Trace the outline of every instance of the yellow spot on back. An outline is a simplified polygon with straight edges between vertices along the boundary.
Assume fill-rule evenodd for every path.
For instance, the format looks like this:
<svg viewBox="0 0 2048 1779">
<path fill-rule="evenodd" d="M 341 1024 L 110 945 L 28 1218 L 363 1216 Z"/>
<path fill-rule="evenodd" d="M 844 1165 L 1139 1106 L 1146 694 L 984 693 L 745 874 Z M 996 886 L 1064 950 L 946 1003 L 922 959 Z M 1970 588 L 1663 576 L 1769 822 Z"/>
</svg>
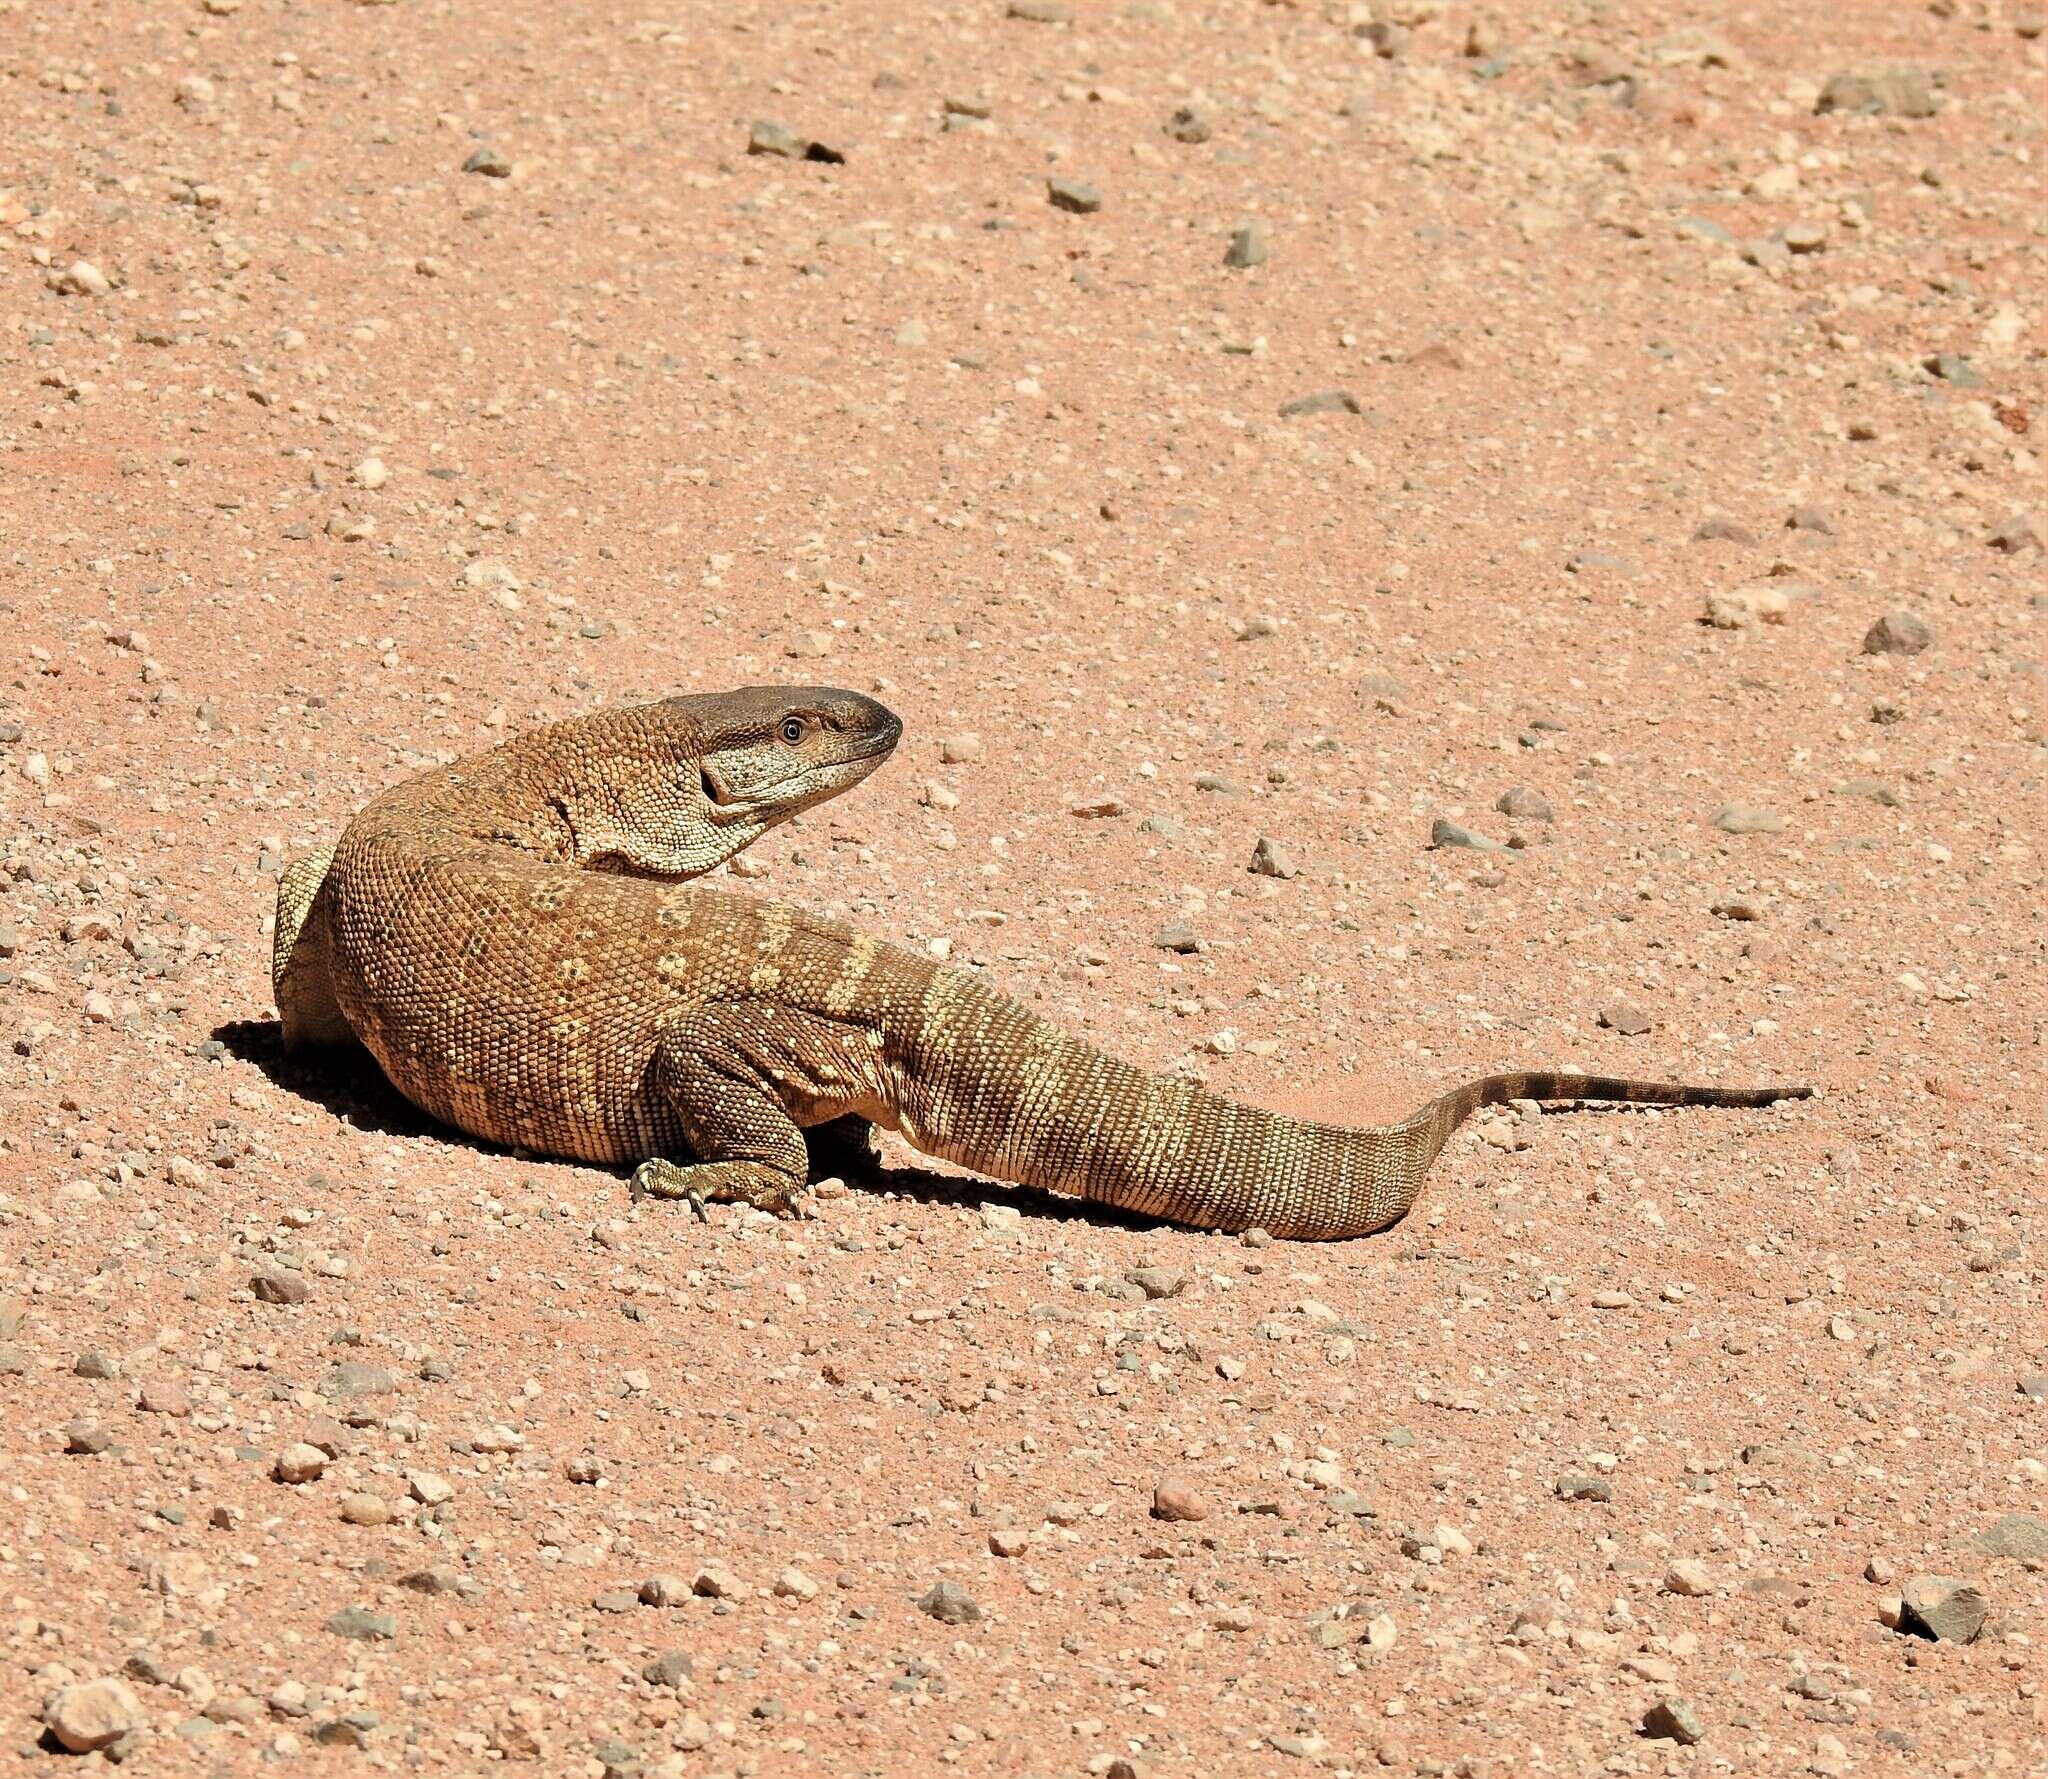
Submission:
<svg viewBox="0 0 2048 1779">
<path fill-rule="evenodd" d="M 824 997 L 825 1010 L 832 1015 L 843 1015 L 853 1007 L 862 984 L 872 966 L 879 949 L 879 942 L 865 933 L 856 937 L 848 948 L 840 968 Z"/>
<path fill-rule="evenodd" d="M 587 961 L 579 957 L 566 957 L 557 962 L 557 975 L 562 981 L 570 983 L 579 983 L 588 979 L 590 971 Z"/>
<path fill-rule="evenodd" d="M 792 936 L 794 927 L 794 911 L 785 905 L 770 903 L 763 908 L 761 914 L 761 935 L 757 943 L 757 950 L 763 959 L 774 959 L 786 948 Z"/>
</svg>

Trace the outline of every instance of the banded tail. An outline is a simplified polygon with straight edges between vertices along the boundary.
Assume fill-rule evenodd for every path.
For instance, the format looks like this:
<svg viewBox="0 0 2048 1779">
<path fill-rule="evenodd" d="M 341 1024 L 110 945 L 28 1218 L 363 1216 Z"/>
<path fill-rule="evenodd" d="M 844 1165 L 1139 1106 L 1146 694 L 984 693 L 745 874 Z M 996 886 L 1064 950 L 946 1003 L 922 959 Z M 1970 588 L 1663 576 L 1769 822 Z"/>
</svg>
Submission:
<svg viewBox="0 0 2048 1779">
<path fill-rule="evenodd" d="M 1372 1233 L 1403 1218 L 1419 1193 L 1425 1173 L 1453 1133 L 1479 1107 L 1518 1099 L 1754 1108 L 1811 1095 L 1808 1085 L 1733 1088 L 1548 1072 L 1503 1073 L 1471 1080 L 1433 1099 L 1396 1124 L 1348 1127 L 1295 1118 L 1226 1100 L 1183 1080 L 1149 1074 L 1049 1025 L 1005 996 L 962 986 L 953 990 L 954 1042 L 919 1044 L 898 1126 L 916 1147 L 989 1174 L 1185 1226 L 1233 1232 L 1260 1225 L 1278 1237 L 1324 1241 Z"/>
</svg>

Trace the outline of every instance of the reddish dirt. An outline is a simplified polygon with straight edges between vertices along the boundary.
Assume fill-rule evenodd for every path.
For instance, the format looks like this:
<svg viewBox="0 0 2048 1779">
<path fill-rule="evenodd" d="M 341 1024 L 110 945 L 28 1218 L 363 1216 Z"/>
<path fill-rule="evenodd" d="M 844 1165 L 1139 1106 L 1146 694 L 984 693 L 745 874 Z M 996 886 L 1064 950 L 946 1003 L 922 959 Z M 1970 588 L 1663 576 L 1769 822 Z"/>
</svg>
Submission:
<svg viewBox="0 0 2048 1779">
<path fill-rule="evenodd" d="M 44 1724 L 111 1692 L 116 1753 L 150 1773 L 530 1765 L 548 1773 L 2015 1773 L 2047 1767 L 2042 1559 L 2013 1555 L 2048 1495 L 2043 1209 L 2043 282 L 2040 10 L 2012 4 L 1463 8 L 1075 0 L 1065 24 L 969 5 L 0 0 L 0 813 L 0 1731 L 31 1774 L 67 1764 Z M 1391 1234 L 1319 1249 L 1141 1228 L 890 1156 L 801 1224 L 633 1207 L 614 1174 L 497 1153 L 425 1124 L 371 1074 L 278 1059 L 266 973 L 275 872 L 385 783 L 527 724 L 640 693 L 821 679 L 881 693 L 910 727 L 889 770 L 757 850 L 765 889 L 972 963 L 1106 1046 L 1261 1103 L 1362 1120 L 1508 1065 L 1820 1085 L 1822 1098 L 1767 1114 L 1598 1112 L 1475 1124 Z M 1899 1633 L 1898 1595 L 1922 1573 L 1975 1583 L 1989 1614 L 1967 1644 Z M 1881 115 L 1819 106 L 1832 76 L 1903 68 Z M 756 119 L 828 146 L 840 163 L 746 152 Z M 1894 609 L 1932 631 L 1919 653 L 1865 647 Z M 949 1625 L 917 1605 L 943 1579 L 980 1611 Z M 1438 817 L 1517 849 L 1430 848 Z M 1234 231 L 1259 222 L 1264 263 L 1225 265 Z M 1048 178 L 1095 187 L 1099 211 L 1056 208 Z M 1248 872 L 1266 836 L 1299 874 Z M 1522 786 L 1554 819 L 1496 809 Z M 1154 945 L 1185 918 L 1205 951 Z"/>
</svg>

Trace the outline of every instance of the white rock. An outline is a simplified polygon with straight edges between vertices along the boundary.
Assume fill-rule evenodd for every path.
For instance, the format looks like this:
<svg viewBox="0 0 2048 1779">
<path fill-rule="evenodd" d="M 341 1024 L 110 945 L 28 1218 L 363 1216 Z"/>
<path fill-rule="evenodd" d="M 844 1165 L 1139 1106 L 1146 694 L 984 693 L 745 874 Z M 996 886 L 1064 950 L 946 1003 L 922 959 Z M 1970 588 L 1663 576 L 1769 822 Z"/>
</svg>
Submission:
<svg viewBox="0 0 2048 1779">
<path fill-rule="evenodd" d="M 1666 1592 L 1687 1597 L 1702 1597 L 1712 1594 L 1715 1590 L 1713 1579 L 1705 1563 L 1697 1559 L 1680 1559 L 1671 1563 L 1663 1579 L 1663 1587 Z"/>
<path fill-rule="evenodd" d="M 81 259 L 73 262 L 54 278 L 55 287 L 62 293 L 98 297 L 110 295 L 113 287 L 106 275 L 92 262 Z"/>
<path fill-rule="evenodd" d="M 819 1584 L 802 1571 L 794 1567 L 786 1567 L 777 1574 L 773 1584 L 773 1593 L 779 1597 L 807 1601 L 815 1597 L 819 1591 Z"/>
<path fill-rule="evenodd" d="M 43 1719 L 57 1740 L 71 1753 L 85 1754 L 105 1748 L 129 1731 L 141 1728 L 147 1720 L 137 1695 L 121 1679 L 104 1677 L 62 1688 L 48 1703 Z"/>
<path fill-rule="evenodd" d="M 277 1456 L 274 1466 L 274 1474 L 279 1481 L 296 1484 L 317 1480 L 323 1473 L 328 1460 L 325 1453 L 315 1446 L 304 1442 L 298 1442 L 284 1448 Z"/>
</svg>

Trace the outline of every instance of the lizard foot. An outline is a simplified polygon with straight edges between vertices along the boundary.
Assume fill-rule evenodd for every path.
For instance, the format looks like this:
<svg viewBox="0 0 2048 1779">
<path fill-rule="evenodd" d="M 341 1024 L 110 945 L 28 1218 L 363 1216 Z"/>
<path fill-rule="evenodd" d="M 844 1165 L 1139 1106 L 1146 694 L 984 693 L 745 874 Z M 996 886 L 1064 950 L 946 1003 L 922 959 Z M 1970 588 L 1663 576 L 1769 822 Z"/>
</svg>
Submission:
<svg viewBox="0 0 2048 1779">
<path fill-rule="evenodd" d="M 739 1202 L 778 1216 L 798 1217 L 804 1215 L 798 1198 L 804 1184 L 758 1162 L 719 1162 L 684 1166 L 659 1157 L 641 1162 L 631 1177 L 629 1189 L 635 1203 L 648 1197 L 689 1202 L 699 1220 L 708 1221 L 708 1202 Z"/>
</svg>

